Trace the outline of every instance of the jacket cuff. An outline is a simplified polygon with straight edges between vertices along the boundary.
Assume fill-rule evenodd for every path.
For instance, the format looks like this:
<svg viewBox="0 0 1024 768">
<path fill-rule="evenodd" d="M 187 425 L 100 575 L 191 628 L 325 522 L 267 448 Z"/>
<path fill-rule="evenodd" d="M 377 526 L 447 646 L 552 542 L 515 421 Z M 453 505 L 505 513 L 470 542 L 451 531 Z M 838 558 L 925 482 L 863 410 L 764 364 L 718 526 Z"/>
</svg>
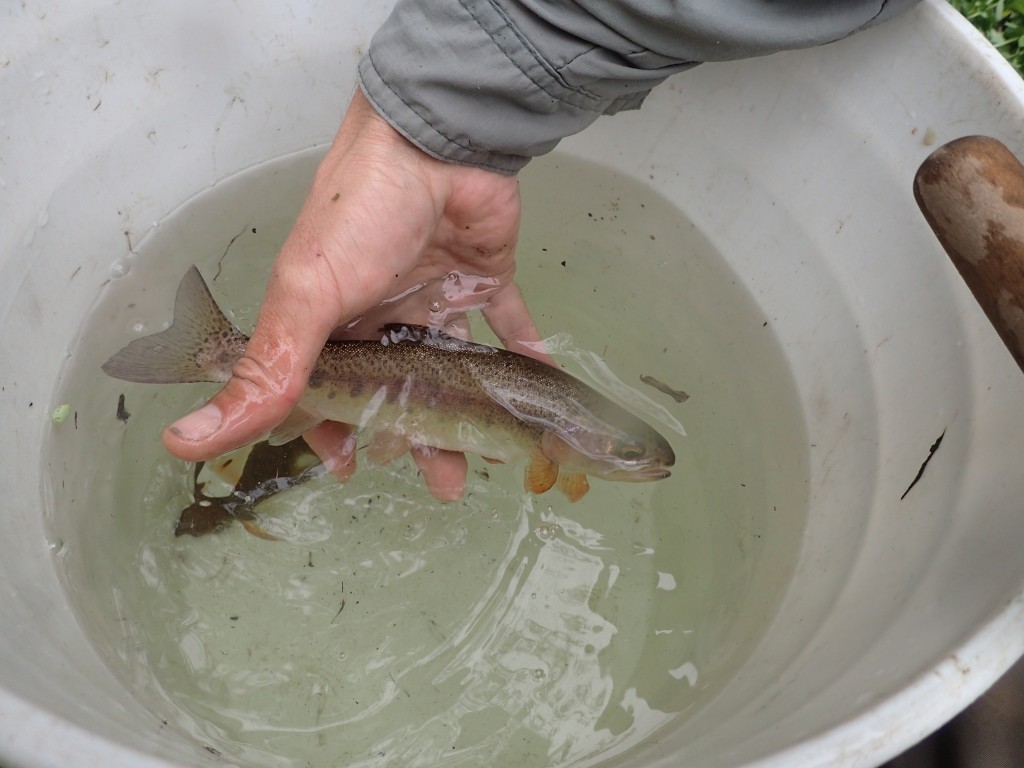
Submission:
<svg viewBox="0 0 1024 768">
<path fill-rule="evenodd" d="M 359 65 L 360 87 L 379 113 L 401 134 L 431 156 L 507 174 L 516 173 L 534 157 L 551 151 L 562 137 L 584 130 L 602 114 L 639 106 L 649 87 L 614 98 L 569 86 L 495 6 L 485 0 L 401 0 L 373 39 L 369 51 Z"/>
</svg>

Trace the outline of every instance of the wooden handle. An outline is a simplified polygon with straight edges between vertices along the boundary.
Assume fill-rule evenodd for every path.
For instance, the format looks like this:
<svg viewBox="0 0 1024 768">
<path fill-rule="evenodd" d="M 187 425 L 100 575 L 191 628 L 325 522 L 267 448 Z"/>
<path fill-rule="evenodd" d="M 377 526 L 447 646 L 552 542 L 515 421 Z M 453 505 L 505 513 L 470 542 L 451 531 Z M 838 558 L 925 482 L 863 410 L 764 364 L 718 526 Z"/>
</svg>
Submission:
<svg viewBox="0 0 1024 768">
<path fill-rule="evenodd" d="M 944 145 L 927 158 L 916 174 L 914 185 L 915 198 L 933 231 L 1019 365 L 1024 372 L 1024 167 L 1004 145 L 995 139 L 970 135 Z"/>
</svg>

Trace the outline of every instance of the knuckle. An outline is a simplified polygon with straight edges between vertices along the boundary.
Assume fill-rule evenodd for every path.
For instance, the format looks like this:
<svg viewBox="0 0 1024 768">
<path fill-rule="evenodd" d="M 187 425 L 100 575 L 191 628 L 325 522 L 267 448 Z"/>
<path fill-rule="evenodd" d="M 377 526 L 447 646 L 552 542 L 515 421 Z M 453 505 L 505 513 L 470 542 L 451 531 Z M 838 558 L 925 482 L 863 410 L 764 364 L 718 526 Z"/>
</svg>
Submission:
<svg viewBox="0 0 1024 768">
<path fill-rule="evenodd" d="M 302 393 L 303 386 L 295 386 L 294 377 L 284 375 L 272 365 L 246 354 L 237 361 L 232 370 L 232 378 L 228 386 L 233 396 L 248 403 L 261 405 L 273 401 L 278 401 L 290 408 L 298 401 Z"/>
</svg>

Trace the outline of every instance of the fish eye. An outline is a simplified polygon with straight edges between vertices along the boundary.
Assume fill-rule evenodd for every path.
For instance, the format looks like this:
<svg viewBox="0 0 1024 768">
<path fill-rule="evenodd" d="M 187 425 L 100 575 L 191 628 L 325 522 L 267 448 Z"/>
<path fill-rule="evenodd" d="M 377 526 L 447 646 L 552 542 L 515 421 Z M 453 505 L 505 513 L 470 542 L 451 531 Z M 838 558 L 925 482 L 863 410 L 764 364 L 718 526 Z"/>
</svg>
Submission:
<svg viewBox="0 0 1024 768">
<path fill-rule="evenodd" d="M 642 447 L 638 444 L 634 443 L 628 443 L 619 447 L 619 456 L 623 459 L 629 461 L 634 461 L 640 459 L 644 454 Z"/>
</svg>

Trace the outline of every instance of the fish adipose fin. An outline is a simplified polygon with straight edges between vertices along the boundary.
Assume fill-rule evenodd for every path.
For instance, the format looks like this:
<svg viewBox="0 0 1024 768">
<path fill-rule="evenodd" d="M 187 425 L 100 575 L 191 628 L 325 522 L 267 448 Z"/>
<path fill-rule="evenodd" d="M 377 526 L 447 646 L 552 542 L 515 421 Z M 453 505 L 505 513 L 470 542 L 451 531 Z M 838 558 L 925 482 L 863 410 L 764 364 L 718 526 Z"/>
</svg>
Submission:
<svg viewBox="0 0 1024 768">
<path fill-rule="evenodd" d="M 531 454 L 525 477 L 525 489 L 530 492 L 536 494 L 544 493 L 554 485 L 558 477 L 558 465 L 550 461 L 538 447 Z"/>
<path fill-rule="evenodd" d="M 185 275 L 177 289 L 172 326 L 162 332 L 134 340 L 102 365 L 103 371 L 113 377 L 128 381 L 146 383 L 225 382 L 230 378 L 232 367 L 244 351 L 247 338 L 236 328 L 218 307 L 198 269 L 193 265 Z"/>
</svg>

